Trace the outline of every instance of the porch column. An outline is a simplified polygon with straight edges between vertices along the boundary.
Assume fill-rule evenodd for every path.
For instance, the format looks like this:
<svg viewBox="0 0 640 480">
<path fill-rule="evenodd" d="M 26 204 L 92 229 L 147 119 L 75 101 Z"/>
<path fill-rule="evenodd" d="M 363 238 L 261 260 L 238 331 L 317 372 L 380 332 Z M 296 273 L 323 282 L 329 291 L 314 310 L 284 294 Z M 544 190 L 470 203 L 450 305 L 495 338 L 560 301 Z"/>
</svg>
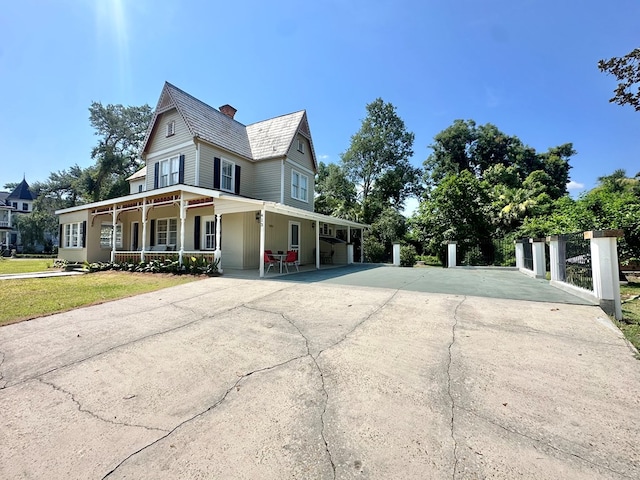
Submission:
<svg viewBox="0 0 640 480">
<path fill-rule="evenodd" d="M 221 214 L 215 214 L 216 224 L 216 248 L 214 254 L 214 260 L 218 260 L 218 272 L 222 274 L 223 272 L 221 261 L 221 241 L 220 243 L 221 235 Z"/>
<path fill-rule="evenodd" d="M 110 258 L 112 264 L 115 260 L 115 254 L 117 246 L 116 237 L 117 215 L 117 208 L 116 204 L 113 204 L 112 211 L 112 248 Z"/>
<path fill-rule="evenodd" d="M 264 262 L 265 240 L 265 209 L 263 208 L 260 213 L 260 248 L 259 271 L 259 275 L 261 278 L 264 277 Z"/>
<path fill-rule="evenodd" d="M 617 237 L 622 237 L 624 234 L 622 230 L 603 230 L 601 231 L 592 231 L 584 232 L 584 239 L 590 239 L 593 283 L 593 288 L 594 294 L 599 301 L 600 306 L 608 315 L 612 315 L 618 320 L 622 319 L 620 291 L 619 266 L 617 248 Z"/>
<path fill-rule="evenodd" d="M 142 237 L 140 257 L 140 261 L 144 263 L 144 256 L 146 244 L 147 217 L 147 207 L 146 198 L 143 199 L 142 218 Z"/>
<path fill-rule="evenodd" d="M 180 203 L 180 239 L 179 260 L 179 264 L 182 265 L 183 263 L 184 239 L 185 235 L 185 229 L 186 211 L 184 199 L 184 194 L 185 193 L 181 192 Z"/>
<path fill-rule="evenodd" d="M 317 219 L 315 222 L 315 229 L 316 235 L 315 242 L 316 260 L 315 258 L 316 265 L 316 269 L 320 269 L 320 251 L 319 234 L 320 236 L 319 227 L 319 222 Z"/>
</svg>

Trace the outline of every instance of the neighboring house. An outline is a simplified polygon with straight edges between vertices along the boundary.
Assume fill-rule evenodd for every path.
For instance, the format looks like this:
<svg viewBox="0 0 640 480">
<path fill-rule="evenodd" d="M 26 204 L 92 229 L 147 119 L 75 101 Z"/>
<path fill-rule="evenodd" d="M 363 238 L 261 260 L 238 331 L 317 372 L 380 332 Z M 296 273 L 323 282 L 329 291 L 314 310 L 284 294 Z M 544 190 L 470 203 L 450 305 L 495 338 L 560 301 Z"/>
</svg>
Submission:
<svg viewBox="0 0 640 480">
<path fill-rule="evenodd" d="M 300 264 L 314 264 L 319 268 L 322 256 L 332 252 L 331 259 L 334 263 L 347 263 L 352 260 L 352 229 L 358 229 L 358 242 L 365 225 L 350 221 L 314 213 L 314 185 L 317 163 L 306 112 L 300 111 L 245 126 L 234 119 L 236 110 L 228 104 L 215 109 L 170 84 L 165 83 L 143 145 L 142 156 L 146 166 L 128 178 L 131 195 L 57 211 L 60 223 L 59 257 L 71 261 L 105 261 L 146 260 L 165 257 L 167 251 L 174 251 L 179 258 L 194 257 L 219 258 L 226 268 L 264 270 L 264 250 L 282 251 L 297 250 Z"/>
<path fill-rule="evenodd" d="M 12 249 L 20 250 L 21 246 L 20 236 L 16 226 L 16 221 L 17 216 L 33 212 L 33 203 L 35 199 L 26 180 L 24 178 L 12 192 L 0 192 L 0 250 L 6 255 Z"/>
</svg>

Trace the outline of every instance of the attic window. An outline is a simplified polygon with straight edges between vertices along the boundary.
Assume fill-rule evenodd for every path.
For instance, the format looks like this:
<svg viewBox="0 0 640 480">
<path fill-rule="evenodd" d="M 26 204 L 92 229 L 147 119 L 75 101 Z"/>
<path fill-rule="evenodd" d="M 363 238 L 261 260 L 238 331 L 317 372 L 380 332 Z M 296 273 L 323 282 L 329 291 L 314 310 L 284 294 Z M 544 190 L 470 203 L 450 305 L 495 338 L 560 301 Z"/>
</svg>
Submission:
<svg viewBox="0 0 640 480">
<path fill-rule="evenodd" d="M 298 139 L 297 142 L 297 150 L 302 153 L 304 153 L 304 142 L 300 139 Z"/>
<path fill-rule="evenodd" d="M 171 121 L 167 123 L 166 128 L 166 135 L 167 137 L 171 136 L 175 134 L 175 121 Z"/>
</svg>

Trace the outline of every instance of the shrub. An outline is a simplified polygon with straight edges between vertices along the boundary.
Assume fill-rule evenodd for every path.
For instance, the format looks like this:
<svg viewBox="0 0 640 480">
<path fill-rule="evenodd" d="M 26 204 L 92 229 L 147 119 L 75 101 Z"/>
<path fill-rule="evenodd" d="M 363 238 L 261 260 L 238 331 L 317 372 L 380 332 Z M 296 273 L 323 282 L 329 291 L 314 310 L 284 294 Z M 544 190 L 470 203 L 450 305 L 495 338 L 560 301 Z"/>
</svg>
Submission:
<svg viewBox="0 0 640 480">
<path fill-rule="evenodd" d="M 403 267 L 413 267 L 416 261 L 416 256 L 417 256 L 415 247 L 412 245 L 404 245 L 400 247 L 400 265 Z"/>
<path fill-rule="evenodd" d="M 372 263 L 380 263 L 384 261 L 385 253 L 385 247 L 379 240 L 372 236 L 367 236 L 364 241 L 364 253 L 366 261 Z"/>
</svg>

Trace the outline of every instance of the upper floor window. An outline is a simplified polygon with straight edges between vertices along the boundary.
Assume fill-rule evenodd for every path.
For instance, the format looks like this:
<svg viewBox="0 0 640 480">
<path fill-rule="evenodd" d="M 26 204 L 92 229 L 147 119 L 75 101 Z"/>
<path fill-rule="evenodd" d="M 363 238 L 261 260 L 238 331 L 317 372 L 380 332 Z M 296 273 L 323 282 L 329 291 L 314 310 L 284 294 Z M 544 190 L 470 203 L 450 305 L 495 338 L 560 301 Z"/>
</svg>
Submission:
<svg viewBox="0 0 640 480">
<path fill-rule="evenodd" d="M 306 202 L 307 201 L 308 183 L 308 177 L 294 170 L 292 171 L 291 196 L 292 198 Z"/>
<path fill-rule="evenodd" d="M 304 153 L 304 142 L 300 139 L 298 139 L 297 142 L 297 150 L 302 153 Z"/>
<path fill-rule="evenodd" d="M 16 202 L 12 202 L 12 204 L 13 208 L 17 209 L 18 207 L 18 203 Z"/>
<path fill-rule="evenodd" d="M 230 192 L 234 192 L 234 177 L 235 165 L 234 163 L 224 159 L 222 159 L 221 164 L 221 180 L 220 184 L 222 189 Z"/>
<path fill-rule="evenodd" d="M 166 125 L 166 137 L 171 136 L 175 134 L 175 121 L 169 121 Z"/>
<path fill-rule="evenodd" d="M 22 202 L 22 209 L 23 211 L 27 211 L 29 210 L 29 206 L 28 203 L 24 202 L 23 204 Z"/>
<path fill-rule="evenodd" d="M 160 176 L 159 187 L 165 187 L 170 185 L 179 184 L 179 166 L 180 164 L 179 157 L 174 157 L 169 159 L 161 161 L 160 164 Z"/>
<path fill-rule="evenodd" d="M 113 246 L 113 239 L 112 235 L 113 231 L 113 224 L 104 223 L 101 225 L 100 236 L 100 244 L 101 248 L 107 248 L 111 249 Z M 123 248 L 122 229 L 122 224 L 117 224 L 115 230 L 116 248 Z"/>
</svg>

